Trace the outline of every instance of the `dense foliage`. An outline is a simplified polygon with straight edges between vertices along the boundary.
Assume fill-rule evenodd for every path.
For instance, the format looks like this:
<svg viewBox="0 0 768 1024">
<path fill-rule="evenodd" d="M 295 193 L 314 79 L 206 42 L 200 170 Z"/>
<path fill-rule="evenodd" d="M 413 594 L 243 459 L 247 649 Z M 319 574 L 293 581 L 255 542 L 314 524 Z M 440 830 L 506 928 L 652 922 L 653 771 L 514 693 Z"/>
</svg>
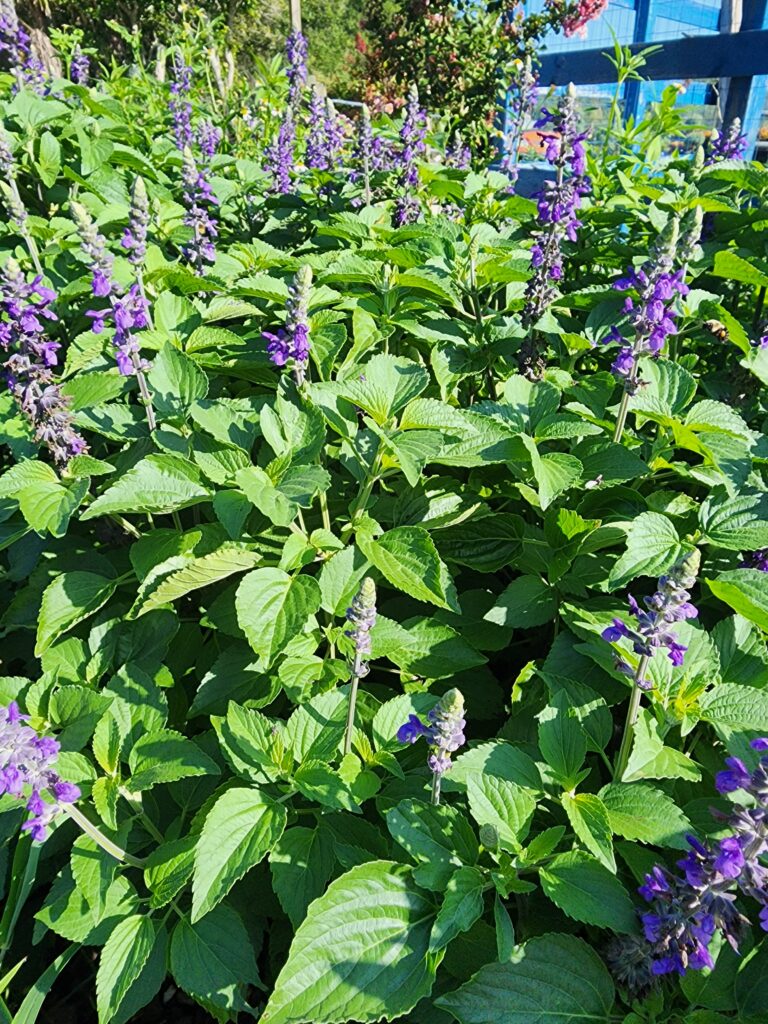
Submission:
<svg viewBox="0 0 768 1024">
<path fill-rule="evenodd" d="M 1 75 L 4 234 L 0 278 L 0 508 L 2 660 L 0 742 L 1 1020 L 34 1024 L 59 976 L 84 1021 L 137 1022 L 153 1000 L 173 1020 L 180 990 L 220 1022 L 257 1016 L 272 1024 L 370 1022 L 717 1024 L 767 1019 L 766 736 L 768 732 L 768 525 L 766 407 L 767 170 L 742 160 L 738 127 L 689 160 L 662 158 L 664 136 L 678 129 L 672 89 L 644 121 L 591 154 L 572 94 L 548 99 L 538 121 L 553 179 L 534 200 L 516 194 L 506 174 L 465 170 L 466 154 L 412 93 L 401 119 L 348 122 L 306 89 L 303 40 L 290 39 L 288 75 L 277 62 L 254 87 L 218 76 L 208 54 L 176 49 L 160 81 L 140 63 L 93 78 L 81 51 L 64 62 L 73 80 L 45 78 L 11 19 L 0 26 L 12 71 Z"/>
</svg>

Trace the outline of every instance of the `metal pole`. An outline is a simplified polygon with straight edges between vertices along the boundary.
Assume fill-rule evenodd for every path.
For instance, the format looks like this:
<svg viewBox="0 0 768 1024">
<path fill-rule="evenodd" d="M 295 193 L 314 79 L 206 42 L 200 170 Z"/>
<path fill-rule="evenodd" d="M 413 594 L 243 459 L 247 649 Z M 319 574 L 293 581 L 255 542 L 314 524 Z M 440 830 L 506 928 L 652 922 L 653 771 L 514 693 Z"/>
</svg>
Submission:
<svg viewBox="0 0 768 1024">
<path fill-rule="evenodd" d="M 633 43 L 647 44 L 651 17 L 651 0 L 635 0 L 635 23 L 633 37 Z M 623 113 L 625 122 L 632 118 L 636 121 L 638 113 L 641 81 L 629 79 L 625 82 L 624 93 Z"/>
<path fill-rule="evenodd" d="M 290 0 L 290 7 L 291 27 L 293 32 L 301 32 L 302 27 L 301 6 L 301 0 Z"/>
<path fill-rule="evenodd" d="M 750 147 L 746 155 L 750 156 L 757 140 L 758 118 L 748 118 L 753 99 L 758 98 L 759 94 L 765 95 L 764 89 L 757 89 L 752 77 L 731 77 L 724 107 L 722 120 L 725 131 L 735 117 L 740 118 Z M 739 30 L 741 32 L 763 28 L 766 22 L 767 0 L 744 0 L 742 18 Z M 753 120 L 755 124 L 747 122 Z"/>
</svg>

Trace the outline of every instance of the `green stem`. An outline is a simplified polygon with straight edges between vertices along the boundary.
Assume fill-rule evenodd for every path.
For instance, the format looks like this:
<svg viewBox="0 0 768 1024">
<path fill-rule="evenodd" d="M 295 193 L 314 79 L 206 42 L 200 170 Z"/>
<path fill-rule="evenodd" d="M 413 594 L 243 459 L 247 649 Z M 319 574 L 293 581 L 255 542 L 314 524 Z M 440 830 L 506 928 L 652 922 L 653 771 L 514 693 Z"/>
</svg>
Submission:
<svg viewBox="0 0 768 1024">
<path fill-rule="evenodd" d="M 442 777 L 439 772 L 434 772 L 432 785 L 431 802 L 434 805 L 440 805 L 441 787 L 441 781 Z"/>
<path fill-rule="evenodd" d="M 617 416 L 613 440 L 617 443 L 621 440 L 625 426 L 627 417 L 630 397 L 630 391 L 625 388 Z"/>
<path fill-rule="evenodd" d="M 116 859 L 135 867 L 144 867 L 146 863 L 144 859 L 133 856 L 112 841 L 73 804 L 65 804 L 61 807 L 75 822 L 83 832 L 96 842 L 99 846 Z"/>
<path fill-rule="evenodd" d="M 650 660 L 649 656 L 643 655 L 633 678 L 634 683 L 626 718 L 622 739 L 614 771 L 614 781 L 621 781 L 628 763 L 633 737 L 634 726 L 637 722 L 643 690 L 637 681 L 643 680 Z"/>
<path fill-rule="evenodd" d="M 353 664 L 346 726 L 344 740 L 344 754 L 350 753 L 352 749 L 352 742 L 354 731 L 354 724 L 358 689 L 363 667 L 362 657 L 360 653 L 356 653 Z"/>
</svg>

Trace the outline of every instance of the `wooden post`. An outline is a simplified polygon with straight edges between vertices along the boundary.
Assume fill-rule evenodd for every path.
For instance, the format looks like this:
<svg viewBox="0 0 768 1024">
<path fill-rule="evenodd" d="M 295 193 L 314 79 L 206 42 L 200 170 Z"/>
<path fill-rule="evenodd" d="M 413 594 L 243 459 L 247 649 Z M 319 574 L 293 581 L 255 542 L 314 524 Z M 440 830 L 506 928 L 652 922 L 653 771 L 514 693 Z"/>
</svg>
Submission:
<svg viewBox="0 0 768 1024">
<path fill-rule="evenodd" d="M 300 32 L 302 28 L 301 7 L 301 0 L 290 0 L 290 6 L 291 28 L 293 32 Z"/>
</svg>

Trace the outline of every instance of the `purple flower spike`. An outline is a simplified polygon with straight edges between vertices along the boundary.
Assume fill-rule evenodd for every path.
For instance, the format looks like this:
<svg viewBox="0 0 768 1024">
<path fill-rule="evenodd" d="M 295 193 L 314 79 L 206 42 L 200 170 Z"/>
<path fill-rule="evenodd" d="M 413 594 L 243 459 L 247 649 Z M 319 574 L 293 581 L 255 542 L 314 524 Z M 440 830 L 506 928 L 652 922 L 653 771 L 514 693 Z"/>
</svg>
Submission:
<svg viewBox="0 0 768 1024">
<path fill-rule="evenodd" d="M 11 259 L 6 262 L 0 281 L 0 352 L 6 354 L 2 367 L 8 387 L 31 428 L 36 442 L 46 446 L 59 466 L 65 466 L 71 458 L 86 451 L 87 445 L 84 439 L 74 428 L 68 400 L 62 393 L 52 371 L 58 362 L 59 343 L 46 336 L 45 321 L 56 321 L 57 317 L 50 308 L 56 294 L 42 285 L 40 275 L 28 283 L 17 263 Z M 17 704 L 12 703 L 6 712 L 10 725 L 20 721 Z"/>
<path fill-rule="evenodd" d="M 132 193 L 129 222 L 121 240 L 121 245 L 128 253 L 127 258 L 135 266 L 140 267 L 146 255 L 146 245 L 150 219 L 149 202 L 144 182 L 141 177 L 136 177 Z"/>
<path fill-rule="evenodd" d="M 376 606 L 376 589 L 374 581 L 369 577 L 365 577 L 362 582 L 350 606 L 346 612 L 346 617 L 349 627 L 345 632 L 346 636 L 353 640 L 355 648 L 354 674 L 360 677 L 367 674 L 368 670 L 366 659 L 371 653 L 371 630 L 375 624 L 377 615 Z"/>
<path fill-rule="evenodd" d="M 698 611 L 690 600 L 689 588 L 695 584 L 701 557 L 697 549 L 674 565 L 658 582 L 657 590 L 644 600 L 645 609 L 629 594 L 628 599 L 630 610 L 637 621 L 636 627 L 631 627 L 622 620 L 615 617 L 612 625 L 602 631 L 602 638 L 611 644 L 625 638 L 631 639 L 634 652 L 642 657 L 652 657 L 659 648 L 665 648 L 671 662 L 676 666 L 682 666 L 687 648 L 678 642 L 676 634 L 669 628 L 670 624 L 697 617 Z M 650 689 L 647 681 L 636 678 L 637 684 L 643 689 Z"/>
<path fill-rule="evenodd" d="M 174 138 L 177 148 L 182 151 L 192 146 L 194 139 L 192 127 L 192 107 L 189 97 L 192 85 L 192 69 L 185 61 L 181 53 L 176 51 L 173 56 L 171 76 L 169 109 L 172 117 Z"/>
<path fill-rule="evenodd" d="M 722 161 L 734 159 L 743 159 L 747 149 L 747 137 L 743 134 L 740 118 L 734 118 L 727 133 L 715 130 L 710 138 L 705 163 L 711 165 Z"/>
<path fill-rule="evenodd" d="M 26 800 L 26 808 L 32 816 L 22 827 L 38 843 L 46 838 L 48 828 L 60 809 L 61 804 L 74 803 L 81 795 L 77 786 L 62 780 L 54 769 L 60 746 L 52 737 L 39 737 L 35 731 L 24 724 L 29 718 L 19 713 L 18 707 L 13 701 L 6 709 L 0 709 L 0 791 L 21 799 L 27 786 L 31 791 Z M 43 793 L 48 794 L 49 800 L 43 799 Z"/>
<path fill-rule="evenodd" d="M 756 738 L 750 742 L 751 748 L 759 752 L 764 752 L 768 751 L 768 738 Z"/>
<path fill-rule="evenodd" d="M 752 568 L 764 572 L 768 572 L 768 549 L 760 549 L 748 554 L 741 564 L 745 568 Z"/>
<path fill-rule="evenodd" d="M 268 343 L 267 352 L 272 362 L 280 368 L 292 362 L 297 383 L 302 384 L 310 351 L 308 310 L 312 284 L 312 269 L 307 265 L 303 265 L 297 272 L 289 289 L 286 325 L 275 332 L 263 332 L 263 336 Z"/>
<path fill-rule="evenodd" d="M 70 61 L 70 79 L 73 83 L 78 85 L 87 86 L 90 78 L 90 62 L 88 56 L 83 52 L 77 43 L 73 50 Z"/>
<path fill-rule="evenodd" d="M 293 191 L 294 156 L 296 138 L 295 133 L 295 125 L 291 107 L 285 109 L 283 120 L 278 131 L 277 138 L 265 148 L 265 171 L 271 176 L 272 180 L 270 191 L 274 194 L 286 194 Z"/>
<path fill-rule="evenodd" d="M 290 33 L 286 41 L 286 74 L 289 83 L 288 102 L 292 108 L 297 109 L 300 103 L 303 88 L 307 80 L 307 66 L 308 46 L 306 38 L 299 29 Z"/>
<path fill-rule="evenodd" d="M 557 292 L 554 283 L 563 278 L 563 241 L 576 241 L 578 229 L 581 225 L 577 213 L 583 197 L 589 193 L 592 185 L 586 175 L 586 154 L 584 143 L 588 133 L 578 133 L 574 92 L 570 89 L 561 99 L 557 111 L 551 112 L 545 108 L 536 124 L 537 128 L 551 127 L 553 135 L 540 133 L 547 161 L 554 167 L 556 180 L 546 182 L 537 199 L 538 219 L 541 227 L 534 237 L 532 251 L 532 265 L 534 272 L 527 285 L 522 316 L 523 326 L 529 329 L 529 336 L 522 344 L 518 360 L 520 372 L 532 379 L 539 377 L 544 367 L 538 341 L 534 339 L 532 330 Z"/>
<path fill-rule="evenodd" d="M 394 221 L 397 226 L 403 226 L 417 221 L 421 208 L 414 192 L 419 183 L 419 159 L 426 151 L 427 114 L 420 104 L 418 89 L 413 84 L 410 89 L 400 130 L 401 149 L 397 157 L 398 170 L 398 184 L 402 191 L 396 202 L 395 208 Z"/>
<path fill-rule="evenodd" d="M 218 202 L 207 179 L 205 166 L 198 167 L 190 149 L 184 149 L 183 173 L 183 200 L 186 211 L 184 219 L 185 225 L 192 229 L 192 238 L 183 250 L 183 254 L 198 274 L 202 274 L 205 263 L 214 263 L 216 258 L 215 241 L 218 235 L 218 222 L 211 212 Z"/>
<path fill-rule="evenodd" d="M 464 697 L 458 689 L 452 689 L 446 692 L 427 716 L 427 725 L 416 715 L 411 714 L 407 722 L 398 729 L 397 738 L 399 742 L 412 744 L 423 736 L 429 745 L 427 764 L 433 775 L 432 803 L 438 804 L 440 799 L 441 778 L 451 767 L 451 755 L 465 743 Z"/>
</svg>

